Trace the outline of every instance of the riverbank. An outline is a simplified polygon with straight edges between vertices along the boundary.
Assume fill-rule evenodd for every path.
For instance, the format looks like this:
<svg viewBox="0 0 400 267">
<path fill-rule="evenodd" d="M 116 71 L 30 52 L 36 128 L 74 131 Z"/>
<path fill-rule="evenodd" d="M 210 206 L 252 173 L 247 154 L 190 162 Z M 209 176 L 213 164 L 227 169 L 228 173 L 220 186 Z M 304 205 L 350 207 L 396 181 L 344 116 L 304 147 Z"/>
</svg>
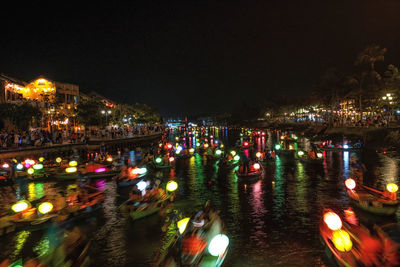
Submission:
<svg viewBox="0 0 400 267">
<path fill-rule="evenodd" d="M 82 156 L 90 152 L 97 151 L 99 150 L 101 144 L 104 143 L 108 152 L 113 154 L 117 152 L 118 149 L 122 151 L 125 147 L 129 148 L 133 148 L 137 146 L 144 146 L 156 141 L 162 136 L 162 133 L 156 133 L 154 134 L 126 138 L 112 139 L 98 139 L 90 140 L 85 144 L 59 144 L 50 146 L 38 147 L 30 147 L 18 149 L 12 149 L 8 150 L 0 151 L 0 159 L 20 158 L 31 157 L 36 157 L 43 156 L 51 158 L 59 156 L 69 156 L 75 148 Z"/>
<path fill-rule="evenodd" d="M 400 129 L 398 126 L 394 126 L 385 128 L 381 127 L 330 127 L 326 125 L 317 124 L 289 123 L 282 123 L 278 124 L 272 124 L 263 127 L 275 130 L 292 131 L 309 138 L 318 140 L 323 138 L 338 139 L 345 137 L 351 140 L 356 141 L 361 140 L 365 149 L 376 150 L 386 149 L 395 150 L 399 150 L 400 146 Z"/>
</svg>

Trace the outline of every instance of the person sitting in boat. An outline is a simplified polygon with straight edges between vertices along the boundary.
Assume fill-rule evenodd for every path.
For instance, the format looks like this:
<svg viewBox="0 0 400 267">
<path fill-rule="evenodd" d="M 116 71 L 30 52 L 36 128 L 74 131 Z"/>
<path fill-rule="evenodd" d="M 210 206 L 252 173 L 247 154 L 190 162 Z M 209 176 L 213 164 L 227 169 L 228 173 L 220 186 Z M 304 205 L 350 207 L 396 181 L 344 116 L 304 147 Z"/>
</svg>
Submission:
<svg viewBox="0 0 400 267">
<path fill-rule="evenodd" d="M 142 192 L 138 189 L 137 185 L 134 185 L 130 193 L 129 194 L 130 200 L 134 203 L 143 201 L 143 199 Z"/>
<path fill-rule="evenodd" d="M 166 196 L 165 191 L 161 188 L 160 187 L 160 180 L 157 179 L 154 183 L 154 186 L 149 190 L 147 190 L 145 197 L 146 200 L 149 201 L 161 200 L 162 199 Z"/>
<path fill-rule="evenodd" d="M 247 174 L 250 170 L 250 159 L 247 157 L 246 152 L 245 154 L 242 148 L 240 151 L 240 158 L 242 162 L 241 169 L 242 167 L 242 172 L 243 174 Z"/>
<path fill-rule="evenodd" d="M 100 146 L 100 150 L 99 159 L 100 161 L 104 161 L 106 158 L 107 153 L 105 144 L 103 141 Z"/>
<path fill-rule="evenodd" d="M 316 157 L 316 153 L 312 150 L 310 150 L 308 154 L 309 159 L 315 159 Z"/>
<path fill-rule="evenodd" d="M 276 155 L 275 152 L 276 151 L 271 151 L 270 154 L 271 158 L 274 159 Z"/>
</svg>

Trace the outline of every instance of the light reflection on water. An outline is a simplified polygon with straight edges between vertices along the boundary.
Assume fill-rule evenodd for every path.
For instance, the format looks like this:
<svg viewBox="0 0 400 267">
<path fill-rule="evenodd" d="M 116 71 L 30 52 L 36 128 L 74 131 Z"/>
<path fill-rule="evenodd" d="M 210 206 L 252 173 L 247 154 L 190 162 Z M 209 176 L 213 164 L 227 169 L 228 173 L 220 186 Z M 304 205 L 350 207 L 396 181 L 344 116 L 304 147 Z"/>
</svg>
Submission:
<svg viewBox="0 0 400 267">
<path fill-rule="evenodd" d="M 156 172 L 157 177 L 164 181 L 173 177 L 179 182 L 177 205 L 198 206 L 209 199 L 219 212 L 225 223 L 228 234 L 231 240 L 231 246 L 225 266 L 316 266 L 324 264 L 324 252 L 319 240 L 318 224 L 323 207 L 342 208 L 349 206 L 343 183 L 344 179 L 351 175 L 350 160 L 354 156 L 366 165 L 367 171 L 364 183 L 381 189 L 389 181 L 398 182 L 398 160 L 387 157 L 349 152 L 324 152 L 325 161 L 320 165 L 305 164 L 295 160 L 289 160 L 284 156 L 276 158 L 275 162 L 268 162 L 265 167 L 265 176 L 260 180 L 250 183 L 244 183 L 237 179 L 234 171 L 222 171 L 214 164 L 209 164 L 206 159 L 199 155 L 183 160 L 177 160 L 175 170 Z M 156 216 L 132 223 L 129 219 L 121 218 L 118 212 L 118 205 L 126 198 L 127 192 L 117 189 L 112 180 L 98 185 L 105 187 L 107 195 L 97 222 L 86 226 L 92 230 L 93 245 L 91 251 L 96 266 L 147 266 L 155 251 L 160 246 L 161 226 L 161 219 Z M 0 188 L 0 204 L 9 204 L 23 196 L 36 194 L 38 198 L 42 187 L 46 195 L 66 187 L 45 182 L 41 187 L 36 182 L 33 187 L 29 184 L 12 190 L 8 187 Z M 17 258 L 25 249 L 23 239 L 34 239 L 33 243 L 45 250 L 46 241 L 41 241 L 42 235 L 35 236 L 22 232 L 17 232 L 0 241 L 1 248 L 6 241 L 11 248 L 1 252 L 0 256 L 13 255 Z M 217 139 L 233 146 L 239 134 L 216 128 L 209 132 Z M 280 138 L 268 131 L 266 136 L 255 138 L 257 148 L 270 147 Z M 187 138 L 186 141 L 195 144 L 196 138 Z M 185 209 L 195 213 L 195 208 Z"/>
</svg>

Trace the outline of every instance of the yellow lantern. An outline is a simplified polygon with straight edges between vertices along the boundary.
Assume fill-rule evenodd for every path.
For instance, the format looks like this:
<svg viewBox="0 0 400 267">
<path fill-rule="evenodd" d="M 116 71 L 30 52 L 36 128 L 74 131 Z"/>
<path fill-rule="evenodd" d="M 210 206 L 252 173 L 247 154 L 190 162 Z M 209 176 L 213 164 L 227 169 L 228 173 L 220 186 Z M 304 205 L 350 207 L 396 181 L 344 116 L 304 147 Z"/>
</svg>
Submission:
<svg viewBox="0 0 400 267">
<path fill-rule="evenodd" d="M 190 219 L 188 216 L 187 218 L 185 218 L 177 222 L 177 226 L 180 234 L 183 234 Z"/>
<path fill-rule="evenodd" d="M 28 174 L 32 175 L 34 173 L 34 169 L 33 168 L 29 168 L 27 171 Z"/>
<path fill-rule="evenodd" d="M 53 204 L 49 202 L 45 202 L 41 203 L 38 207 L 38 211 L 42 214 L 46 214 L 53 210 Z"/>
<path fill-rule="evenodd" d="M 393 183 L 389 183 L 389 185 L 388 183 L 386 187 L 387 191 L 388 191 L 392 193 L 394 193 L 398 191 L 398 187 L 397 185 Z"/>
<path fill-rule="evenodd" d="M 43 162 L 45 160 L 44 157 L 39 157 L 39 162 Z"/>
<path fill-rule="evenodd" d="M 348 233 L 344 230 L 336 230 L 338 231 L 334 231 L 332 235 L 332 241 L 337 249 L 340 251 L 345 252 L 350 251 L 352 248 L 352 242 Z"/>
<path fill-rule="evenodd" d="M 14 204 L 11 208 L 13 211 L 17 213 L 25 210 L 30 206 L 30 203 L 29 202 L 25 200 L 21 200 Z"/>
<path fill-rule="evenodd" d="M 77 165 L 77 161 L 73 160 L 69 162 L 69 166 L 72 167 L 76 167 Z"/>
<path fill-rule="evenodd" d="M 167 191 L 171 192 L 175 191 L 178 187 L 178 184 L 174 181 L 169 181 L 166 186 Z"/>
<path fill-rule="evenodd" d="M 75 167 L 69 167 L 64 170 L 68 173 L 73 173 L 77 171 L 77 168 Z"/>
<path fill-rule="evenodd" d="M 61 163 L 62 162 L 62 158 L 61 157 L 57 157 L 56 160 L 57 163 Z"/>
</svg>

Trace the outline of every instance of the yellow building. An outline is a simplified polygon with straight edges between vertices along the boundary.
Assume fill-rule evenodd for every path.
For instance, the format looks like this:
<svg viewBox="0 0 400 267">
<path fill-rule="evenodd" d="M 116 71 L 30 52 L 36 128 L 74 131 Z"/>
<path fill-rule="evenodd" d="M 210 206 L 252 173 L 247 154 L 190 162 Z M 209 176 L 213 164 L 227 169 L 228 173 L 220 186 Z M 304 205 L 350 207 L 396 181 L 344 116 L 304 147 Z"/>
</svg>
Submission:
<svg viewBox="0 0 400 267">
<path fill-rule="evenodd" d="M 28 83 L 10 77 L 2 74 L 0 75 L 1 91 L 0 102 L 32 102 L 43 103 L 44 105 L 39 104 L 40 107 L 52 106 L 58 109 L 74 109 L 79 102 L 79 86 L 74 84 L 53 81 L 44 77 L 40 77 Z"/>
</svg>

